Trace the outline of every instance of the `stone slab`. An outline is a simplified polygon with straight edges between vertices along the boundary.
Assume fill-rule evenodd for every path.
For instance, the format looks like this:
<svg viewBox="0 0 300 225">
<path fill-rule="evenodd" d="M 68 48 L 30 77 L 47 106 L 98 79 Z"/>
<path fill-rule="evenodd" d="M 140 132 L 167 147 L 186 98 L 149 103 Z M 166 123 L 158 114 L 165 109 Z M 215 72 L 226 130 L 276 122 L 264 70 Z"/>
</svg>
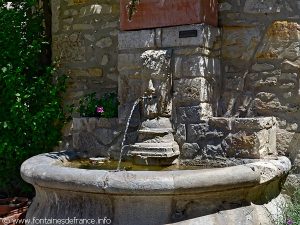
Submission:
<svg viewBox="0 0 300 225">
<path fill-rule="evenodd" d="M 183 105 L 182 106 L 194 105 L 198 105 L 201 103 L 209 102 L 210 99 L 212 95 L 212 89 L 210 85 L 206 79 L 202 77 L 197 77 L 199 78 L 187 79 L 183 79 L 175 80 L 174 83 L 174 101 L 177 106 Z"/>
<path fill-rule="evenodd" d="M 194 24 L 196 25 L 176 26 L 177 27 L 163 28 L 162 31 L 162 47 L 174 47 L 193 46 L 209 48 L 213 48 L 213 46 L 217 39 L 219 35 L 219 29 L 205 24 Z M 197 35 L 196 37 L 192 37 L 180 38 L 180 32 L 186 32 L 191 30 L 198 34 Z"/>
<path fill-rule="evenodd" d="M 212 107 L 211 104 L 207 103 L 201 103 L 197 106 L 194 106 L 178 107 L 176 111 L 177 124 L 178 123 L 199 123 L 204 120 L 204 119 L 213 115 L 212 111 Z"/>
<path fill-rule="evenodd" d="M 151 29 L 150 30 L 130 31 L 123 32 L 119 32 L 118 39 L 118 46 L 119 50 L 131 49 L 145 49 L 154 48 L 155 46 L 155 30 Z"/>
</svg>

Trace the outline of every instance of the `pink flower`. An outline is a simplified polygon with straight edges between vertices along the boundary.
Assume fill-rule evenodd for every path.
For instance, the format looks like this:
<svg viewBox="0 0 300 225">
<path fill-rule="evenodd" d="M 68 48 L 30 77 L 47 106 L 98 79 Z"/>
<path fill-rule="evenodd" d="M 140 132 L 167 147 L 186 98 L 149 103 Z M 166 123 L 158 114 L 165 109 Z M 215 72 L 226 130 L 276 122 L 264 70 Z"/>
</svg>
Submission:
<svg viewBox="0 0 300 225">
<path fill-rule="evenodd" d="M 291 225 L 295 223 L 290 219 L 287 220 L 287 225 Z"/>
<path fill-rule="evenodd" d="M 104 113 L 104 108 L 102 106 L 98 106 L 96 109 L 97 113 Z"/>
</svg>

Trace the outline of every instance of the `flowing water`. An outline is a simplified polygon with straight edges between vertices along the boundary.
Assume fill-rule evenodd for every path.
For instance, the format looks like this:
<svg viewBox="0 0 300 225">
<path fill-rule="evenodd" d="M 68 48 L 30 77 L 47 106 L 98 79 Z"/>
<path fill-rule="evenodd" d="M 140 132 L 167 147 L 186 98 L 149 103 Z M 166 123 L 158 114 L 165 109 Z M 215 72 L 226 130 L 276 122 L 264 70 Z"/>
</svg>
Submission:
<svg viewBox="0 0 300 225">
<path fill-rule="evenodd" d="M 123 152 L 125 145 L 126 138 L 130 123 L 133 113 L 136 107 L 140 102 L 143 98 L 143 97 L 139 98 L 134 102 L 134 103 L 129 115 L 126 126 L 124 133 L 123 139 L 121 145 L 121 149 L 118 163 L 117 170 L 117 171 L 120 170 L 121 161 L 122 161 Z"/>
</svg>

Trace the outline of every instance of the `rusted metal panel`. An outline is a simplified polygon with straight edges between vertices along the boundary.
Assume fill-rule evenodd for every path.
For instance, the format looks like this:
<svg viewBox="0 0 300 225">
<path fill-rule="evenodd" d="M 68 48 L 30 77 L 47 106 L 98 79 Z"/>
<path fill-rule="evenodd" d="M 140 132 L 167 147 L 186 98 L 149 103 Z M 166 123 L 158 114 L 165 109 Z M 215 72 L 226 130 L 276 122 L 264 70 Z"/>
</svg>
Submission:
<svg viewBox="0 0 300 225">
<path fill-rule="evenodd" d="M 141 0 L 137 7 L 137 11 L 130 22 L 128 18 L 127 6 L 130 0 L 120 0 L 121 13 L 120 14 L 121 26 L 121 30 L 134 30 L 150 28 L 172 26 L 189 24 L 204 23 L 212 25 L 217 27 L 218 21 L 218 5 L 217 0 Z"/>
</svg>

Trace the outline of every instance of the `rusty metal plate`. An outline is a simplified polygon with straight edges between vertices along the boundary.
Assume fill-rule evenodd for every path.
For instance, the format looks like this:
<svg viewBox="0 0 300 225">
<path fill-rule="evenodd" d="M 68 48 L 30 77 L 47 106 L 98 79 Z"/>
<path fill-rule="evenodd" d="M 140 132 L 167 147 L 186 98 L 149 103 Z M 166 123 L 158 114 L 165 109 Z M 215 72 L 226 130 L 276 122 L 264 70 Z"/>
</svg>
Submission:
<svg viewBox="0 0 300 225">
<path fill-rule="evenodd" d="M 189 24 L 205 23 L 210 25 L 217 26 L 218 22 L 218 5 L 217 0 L 141 0 L 140 4 L 137 7 L 137 11 L 134 15 L 130 22 L 128 18 L 127 6 L 130 0 L 120 0 L 120 6 L 121 10 L 120 14 L 121 30 L 134 30 L 150 28 L 173 26 Z"/>
</svg>

